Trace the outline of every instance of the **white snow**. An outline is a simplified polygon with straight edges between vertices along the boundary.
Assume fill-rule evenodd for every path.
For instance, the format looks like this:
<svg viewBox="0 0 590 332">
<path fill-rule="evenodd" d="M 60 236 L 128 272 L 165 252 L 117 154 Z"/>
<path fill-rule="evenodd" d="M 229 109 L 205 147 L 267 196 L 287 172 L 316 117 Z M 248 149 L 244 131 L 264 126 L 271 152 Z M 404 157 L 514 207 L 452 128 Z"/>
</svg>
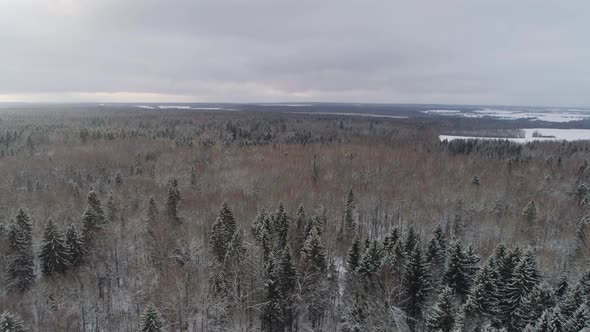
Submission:
<svg viewBox="0 0 590 332">
<path fill-rule="evenodd" d="M 154 109 L 154 107 L 146 105 L 136 105 L 136 107 L 146 109 Z"/>
<path fill-rule="evenodd" d="M 523 111 L 500 109 L 494 109 L 487 108 L 478 110 L 462 112 L 458 110 L 431 110 L 423 111 L 423 113 L 457 117 L 477 118 L 488 117 L 505 120 L 528 119 L 532 121 L 563 122 L 567 122 L 581 120 L 590 118 L 590 110 L 576 109 L 541 109 L 538 111 L 531 110 Z"/>
<path fill-rule="evenodd" d="M 163 109 L 190 109 L 190 106 L 182 105 L 159 105 L 158 108 Z"/>
<path fill-rule="evenodd" d="M 358 113 L 357 113 L 335 112 L 288 112 L 286 113 L 296 114 L 300 114 L 321 115 L 330 115 L 351 116 L 371 117 L 378 118 L 385 118 L 400 119 L 404 119 L 408 118 L 407 116 L 403 116 L 383 115 L 378 114 Z"/>
<path fill-rule="evenodd" d="M 472 139 L 488 139 L 486 140 L 494 139 L 507 140 L 520 143 L 524 143 L 532 141 L 559 141 L 563 140 L 567 141 L 584 140 L 590 140 L 590 129 L 566 129 L 544 128 L 529 128 L 525 129 L 520 129 L 525 132 L 525 138 L 512 138 L 490 137 L 465 136 L 449 135 L 439 135 L 439 140 Z M 536 132 L 542 137 L 533 137 L 533 133 Z"/>
<path fill-rule="evenodd" d="M 310 104 L 261 104 L 258 106 L 269 107 L 285 106 L 288 107 L 310 107 L 314 105 Z"/>
</svg>

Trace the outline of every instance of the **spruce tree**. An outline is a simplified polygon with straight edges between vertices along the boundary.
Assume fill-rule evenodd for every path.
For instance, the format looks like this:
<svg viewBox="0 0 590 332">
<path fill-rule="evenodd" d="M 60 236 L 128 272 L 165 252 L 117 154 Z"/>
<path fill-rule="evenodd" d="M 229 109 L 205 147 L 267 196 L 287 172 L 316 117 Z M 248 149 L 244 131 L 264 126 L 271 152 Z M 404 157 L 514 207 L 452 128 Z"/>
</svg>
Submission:
<svg viewBox="0 0 590 332">
<path fill-rule="evenodd" d="M 279 289 L 281 294 L 282 306 L 284 313 L 284 321 L 283 328 L 286 330 L 291 330 L 292 325 L 296 317 L 295 312 L 295 305 L 294 307 L 295 300 L 297 275 L 297 271 L 290 252 L 291 252 L 290 246 L 287 245 L 283 251 L 283 252 L 279 266 L 279 275 L 278 273 Z"/>
<path fill-rule="evenodd" d="M 0 332 L 23 332 L 27 331 L 22 320 L 19 315 L 9 312 L 5 311 L 0 314 Z"/>
<path fill-rule="evenodd" d="M 360 243 L 360 242 L 357 236 L 355 238 L 348 252 L 348 254 L 346 262 L 346 267 L 348 272 L 350 273 L 354 273 L 357 269 L 359 266 L 361 260 Z"/>
<path fill-rule="evenodd" d="M 327 264 L 325 252 L 320 235 L 316 227 L 313 227 L 306 241 L 302 250 L 301 256 L 302 264 L 302 269 L 307 272 L 314 273 L 324 273 L 327 268 Z"/>
<path fill-rule="evenodd" d="M 90 250 L 93 246 L 95 242 L 96 233 L 101 229 L 99 222 L 100 218 L 96 215 L 94 209 L 88 207 L 85 211 L 82 217 L 82 240 L 85 249 Z"/>
<path fill-rule="evenodd" d="M 445 332 L 452 332 L 455 322 L 455 313 L 453 309 L 452 298 L 452 291 L 449 287 L 445 287 L 440 293 L 436 302 L 431 312 L 428 316 L 426 320 L 426 327 L 428 331 Z"/>
<path fill-rule="evenodd" d="M 55 273 L 64 273 L 68 267 L 72 259 L 72 255 L 63 238 L 51 218 L 49 218 L 45 229 L 41 251 L 39 257 L 41 261 L 42 269 L 43 274 L 49 276 Z"/>
<path fill-rule="evenodd" d="M 563 297 L 568 291 L 569 289 L 569 284 L 568 280 L 567 275 L 563 274 L 560 278 L 555 288 L 555 295 L 559 298 Z"/>
<path fill-rule="evenodd" d="M 410 254 L 419 240 L 419 238 L 414 229 L 413 224 L 409 229 L 404 242 L 404 249 L 407 254 Z"/>
<path fill-rule="evenodd" d="M 113 192 L 109 192 L 108 197 L 107 195 L 106 210 L 106 221 L 110 223 L 114 221 L 116 216 L 117 210 Z"/>
<path fill-rule="evenodd" d="M 449 249 L 448 257 L 443 278 L 444 284 L 452 289 L 454 293 L 464 297 L 468 294 L 471 282 L 469 270 L 467 271 L 468 264 L 470 264 L 467 257 L 467 254 L 459 241 L 456 241 Z"/>
<path fill-rule="evenodd" d="M 540 284 L 534 288 L 531 292 L 526 295 L 517 309 L 514 316 L 518 317 L 515 328 L 522 330 L 527 326 L 536 322 L 541 316 L 546 309 L 553 308 L 556 304 L 555 294 L 552 288 L 546 284 Z"/>
<path fill-rule="evenodd" d="M 508 284 L 504 294 L 504 302 L 502 305 L 502 310 L 505 316 L 510 319 L 506 321 L 509 330 L 517 329 L 520 326 L 526 326 L 527 321 L 522 316 L 518 315 L 517 311 L 527 296 L 531 293 L 533 289 L 538 283 L 538 273 L 536 270 L 536 263 L 534 262 L 534 258 L 527 253 L 527 254 L 514 269 L 510 283 Z"/>
<path fill-rule="evenodd" d="M 276 244 L 278 249 L 282 251 L 285 247 L 287 243 L 287 239 L 289 230 L 289 219 L 285 211 L 282 203 L 280 203 L 279 208 L 274 217 L 274 227 L 276 234 Z"/>
<path fill-rule="evenodd" d="M 301 250 L 305 241 L 305 231 L 304 233 L 305 228 L 306 220 L 307 222 L 305 211 L 303 204 L 301 204 L 298 208 L 296 215 L 294 234 L 293 249 L 294 258 L 298 259 Z"/>
<path fill-rule="evenodd" d="M 74 225 L 72 223 L 66 231 L 65 240 L 65 244 L 70 254 L 70 259 L 69 266 L 78 266 L 81 262 L 85 251 L 84 244 L 81 238 L 78 234 Z"/>
<path fill-rule="evenodd" d="M 141 318 L 140 332 L 160 332 L 164 331 L 164 323 L 158 310 L 153 304 L 149 303 L 145 308 Z"/>
<path fill-rule="evenodd" d="M 421 318 L 423 306 L 431 289 L 431 285 L 428 264 L 422 252 L 420 242 L 418 241 L 411 252 L 406 262 L 405 270 L 403 281 L 403 296 L 404 294 L 403 306 L 406 312 L 411 319 L 419 319 Z"/>
<path fill-rule="evenodd" d="M 339 231 L 339 239 L 347 243 L 352 241 L 355 235 L 356 229 L 356 224 L 354 216 L 355 204 L 355 197 L 351 188 L 347 195 L 345 207 L 341 225 Z"/>
<path fill-rule="evenodd" d="M 495 283 L 495 278 L 492 265 L 488 263 L 482 267 L 482 268 L 476 275 L 473 286 L 470 290 L 465 305 L 466 319 L 473 317 L 478 320 L 483 317 L 489 317 L 497 315 L 496 309 L 498 302 L 497 295 L 497 291 Z"/>
<path fill-rule="evenodd" d="M 278 271 L 273 260 L 270 260 L 266 267 L 265 294 L 265 301 L 262 308 L 262 331 L 273 332 L 283 331 L 284 325 L 284 314 L 282 305 L 282 301 L 279 282 Z"/>
<path fill-rule="evenodd" d="M 369 276 L 379 271 L 381 267 L 381 260 L 382 258 L 381 253 L 381 249 L 377 241 L 373 241 L 371 245 L 366 249 L 364 254 L 361 260 L 358 268 L 358 272 L 365 275 Z"/>
<path fill-rule="evenodd" d="M 29 289 L 35 281 L 34 260 L 32 245 L 32 227 L 30 219 L 23 209 L 19 209 L 14 222 L 10 225 L 9 236 L 10 254 L 7 268 L 8 288 L 19 292 L 23 292 Z"/>
<path fill-rule="evenodd" d="M 98 198 L 97 194 L 94 190 L 90 190 L 88 194 L 87 199 L 89 209 L 91 209 L 96 219 L 95 222 L 96 225 L 99 226 L 105 223 L 106 220 L 104 211 L 102 207 L 102 204 Z"/>
<path fill-rule="evenodd" d="M 219 210 L 218 215 L 214 223 L 210 239 L 213 252 L 219 262 L 222 262 L 225 258 L 227 247 L 236 232 L 236 222 L 231 211 L 226 203 L 224 202 Z"/>
</svg>

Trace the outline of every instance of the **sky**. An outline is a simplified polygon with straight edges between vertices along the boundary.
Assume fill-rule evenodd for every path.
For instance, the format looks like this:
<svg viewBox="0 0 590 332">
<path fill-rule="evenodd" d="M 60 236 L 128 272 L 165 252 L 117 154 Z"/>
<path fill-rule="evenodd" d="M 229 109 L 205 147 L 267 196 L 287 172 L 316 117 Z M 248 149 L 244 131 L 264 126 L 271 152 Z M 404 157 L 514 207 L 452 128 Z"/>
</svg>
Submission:
<svg viewBox="0 0 590 332">
<path fill-rule="evenodd" d="M 0 0 L 0 102 L 288 102 L 315 101 L 336 102 L 590 106 L 590 1 L 500 0 L 364 1 L 332 0 Z"/>
</svg>

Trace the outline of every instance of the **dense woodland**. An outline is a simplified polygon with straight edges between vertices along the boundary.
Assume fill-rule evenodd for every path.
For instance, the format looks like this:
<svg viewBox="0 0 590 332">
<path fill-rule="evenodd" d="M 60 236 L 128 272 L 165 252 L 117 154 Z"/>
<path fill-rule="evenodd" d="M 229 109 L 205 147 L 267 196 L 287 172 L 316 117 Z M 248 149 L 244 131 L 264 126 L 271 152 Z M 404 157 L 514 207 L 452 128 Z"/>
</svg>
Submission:
<svg viewBox="0 0 590 332">
<path fill-rule="evenodd" d="M 590 331 L 589 209 L 590 205 L 590 142 L 540 142 L 521 145 L 504 141 L 463 140 L 439 143 L 440 122 L 431 118 L 390 119 L 272 112 L 210 112 L 168 109 L 160 110 L 84 105 L 67 107 L 7 108 L 0 112 L 0 331 L 415 331 L 556 331 Z"/>
</svg>

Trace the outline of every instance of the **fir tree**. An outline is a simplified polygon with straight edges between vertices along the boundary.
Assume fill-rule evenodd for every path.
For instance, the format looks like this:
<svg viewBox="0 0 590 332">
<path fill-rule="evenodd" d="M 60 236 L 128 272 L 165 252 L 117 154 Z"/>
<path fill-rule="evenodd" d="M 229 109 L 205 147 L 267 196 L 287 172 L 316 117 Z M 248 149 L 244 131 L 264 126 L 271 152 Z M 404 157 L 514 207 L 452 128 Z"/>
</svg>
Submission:
<svg viewBox="0 0 590 332">
<path fill-rule="evenodd" d="M 546 284 L 542 284 L 537 286 L 529 293 L 525 296 L 515 313 L 515 317 L 518 317 L 515 327 L 519 330 L 523 330 L 527 326 L 535 323 L 541 316 L 546 309 L 553 308 L 556 304 L 555 294 L 552 288 Z"/>
<path fill-rule="evenodd" d="M 531 293 L 533 289 L 538 283 L 538 273 L 536 270 L 536 264 L 531 256 L 527 254 L 514 269 L 510 283 L 507 286 L 504 296 L 504 301 L 502 310 L 506 318 L 509 317 L 508 324 L 508 329 L 512 330 L 516 329 L 520 326 L 526 326 L 526 321 L 522 316 L 518 315 L 517 310 L 527 296 Z"/>
<path fill-rule="evenodd" d="M 153 304 L 149 303 L 145 308 L 141 318 L 140 332 L 160 332 L 164 331 L 164 324 L 159 312 Z"/>
<path fill-rule="evenodd" d="M 68 267 L 72 259 L 72 256 L 69 249 L 66 245 L 62 236 L 54 224 L 52 219 L 49 217 L 43 238 L 43 243 L 40 255 L 39 256 L 41 262 L 43 274 L 49 276 L 55 273 L 64 273 Z"/>
<path fill-rule="evenodd" d="M 16 314 L 6 311 L 0 314 L 0 332 L 23 332 L 27 331 L 21 318 Z"/>
<path fill-rule="evenodd" d="M 559 281 L 555 288 L 555 295 L 559 298 L 563 297 L 568 291 L 569 289 L 569 284 L 567 276 L 565 274 L 561 276 Z"/>
<path fill-rule="evenodd" d="M 428 264 L 422 252 L 421 246 L 419 242 L 417 242 L 409 256 L 406 263 L 403 281 L 404 290 L 403 288 L 404 298 L 403 305 L 406 312 L 410 318 L 415 319 L 421 318 L 423 306 L 431 289 L 431 285 Z"/>
<path fill-rule="evenodd" d="M 354 273 L 357 269 L 359 266 L 361 260 L 360 243 L 360 242 L 357 236 L 355 238 L 348 252 L 347 260 L 346 261 L 347 265 L 346 265 L 348 273 Z"/>
<path fill-rule="evenodd" d="M 276 237 L 277 245 L 278 249 L 282 251 L 285 247 L 287 243 L 287 239 L 289 228 L 289 219 L 285 211 L 282 203 L 280 203 L 279 208 L 274 217 L 274 228 L 276 233 Z"/>
<path fill-rule="evenodd" d="M 122 185 L 124 181 L 123 178 L 122 174 L 119 172 L 117 172 L 115 176 L 115 183 L 118 185 Z"/>
<path fill-rule="evenodd" d="M 179 222 L 180 220 L 178 212 L 179 205 L 182 199 L 180 191 L 178 188 L 178 183 L 176 179 L 172 179 L 170 182 L 170 188 L 169 186 L 168 196 L 166 204 L 166 212 L 168 217 L 173 221 Z"/>
<path fill-rule="evenodd" d="M 78 266 L 82 260 L 85 251 L 84 246 L 82 240 L 79 236 L 73 224 L 71 224 L 68 228 L 66 232 L 65 240 L 65 244 L 70 254 L 70 259 L 69 266 Z"/>
<path fill-rule="evenodd" d="M 495 283 L 495 278 L 492 265 L 488 263 L 478 272 L 475 278 L 474 284 L 471 288 L 465 304 L 465 311 L 467 318 L 475 317 L 476 320 L 482 320 L 479 318 L 497 315 L 496 308 L 498 301 L 497 296 L 497 291 Z"/>
<path fill-rule="evenodd" d="M 291 330 L 292 325 L 296 317 L 295 312 L 295 305 L 294 307 L 295 300 L 297 275 L 297 271 L 293 262 L 290 251 L 291 251 L 290 247 L 287 245 L 283 251 L 279 267 L 279 272 L 278 277 L 280 293 L 281 293 L 281 298 L 283 302 L 281 306 L 284 312 L 284 324 L 283 328 L 287 330 Z"/>
<path fill-rule="evenodd" d="M 278 273 L 273 260 L 270 260 L 266 267 L 265 296 L 265 301 L 262 310 L 262 331 L 275 332 L 283 331 L 284 323 L 284 314 L 282 306 L 282 301 L 280 289 Z"/>
<path fill-rule="evenodd" d="M 534 201 L 532 199 L 525 207 L 522 212 L 523 217 L 525 221 L 527 230 L 531 230 L 533 228 L 537 215 L 537 209 Z"/>
<path fill-rule="evenodd" d="M 306 218 L 304 206 L 301 204 L 298 208 L 296 216 L 294 235 L 293 248 L 294 257 L 297 259 L 299 258 L 299 255 L 304 243 L 306 235 L 305 234 L 305 230 Z"/>
<path fill-rule="evenodd" d="M 447 332 L 452 332 L 455 322 L 455 314 L 453 309 L 452 298 L 452 290 L 446 286 L 441 292 L 438 297 L 438 299 L 433 308 L 431 313 L 428 316 L 426 320 L 426 326 L 428 331 Z"/>
<path fill-rule="evenodd" d="M 213 225 L 211 236 L 211 243 L 213 252 L 219 262 L 223 261 L 225 257 L 228 244 L 232 239 L 236 231 L 236 222 L 231 211 L 226 203 L 224 202 L 218 213 L 216 220 Z"/>
<path fill-rule="evenodd" d="M 85 249 L 90 250 L 94 244 L 95 240 L 96 233 L 101 229 L 99 222 L 100 218 L 98 218 L 93 209 L 89 207 L 85 211 L 82 217 L 82 240 Z"/>
</svg>

